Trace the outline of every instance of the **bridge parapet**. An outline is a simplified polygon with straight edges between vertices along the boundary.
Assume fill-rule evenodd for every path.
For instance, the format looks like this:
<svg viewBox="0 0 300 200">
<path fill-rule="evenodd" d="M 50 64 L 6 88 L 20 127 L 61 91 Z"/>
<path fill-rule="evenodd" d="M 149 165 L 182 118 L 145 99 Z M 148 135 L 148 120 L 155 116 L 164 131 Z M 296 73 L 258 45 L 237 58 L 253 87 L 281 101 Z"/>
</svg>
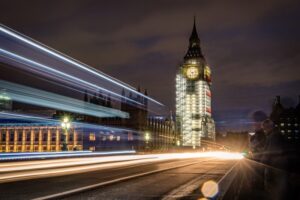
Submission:
<svg viewBox="0 0 300 200">
<path fill-rule="evenodd" d="M 247 159 L 243 159 L 235 165 L 231 172 L 224 176 L 224 180 L 221 180 L 219 184 L 220 192 L 217 199 L 229 200 L 236 199 L 292 199 L 300 199 L 300 192 L 296 190 L 300 185 L 300 178 L 299 174 L 291 173 L 287 171 L 269 166 L 253 160 Z"/>
</svg>

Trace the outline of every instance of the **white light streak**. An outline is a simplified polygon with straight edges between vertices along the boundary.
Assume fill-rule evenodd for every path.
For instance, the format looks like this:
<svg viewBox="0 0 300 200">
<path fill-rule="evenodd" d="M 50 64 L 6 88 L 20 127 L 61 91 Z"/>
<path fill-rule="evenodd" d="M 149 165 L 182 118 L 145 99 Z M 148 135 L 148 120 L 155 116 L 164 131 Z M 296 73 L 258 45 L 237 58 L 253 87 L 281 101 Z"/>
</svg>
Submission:
<svg viewBox="0 0 300 200">
<path fill-rule="evenodd" d="M 29 121 L 45 123 L 49 122 L 54 124 L 57 126 L 59 126 L 61 122 L 60 120 L 56 120 L 54 119 L 37 116 L 30 115 L 26 114 L 13 113 L 7 112 L 0 112 L 0 118 L 5 119 L 12 119 L 25 120 Z M 86 123 L 80 122 L 72 122 L 73 127 L 76 128 L 90 128 L 105 131 L 115 132 L 113 131 L 120 132 L 135 132 L 135 130 L 127 129 L 123 128 L 119 128 L 108 126 L 99 125 Z M 18 126 L 19 122 L 18 124 L 14 123 L 11 124 L 7 123 L 5 124 L 0 124 L 1 125 L 13 125 Z M 25 123 L 21 125 L 24 126 L 28 126 L 28 123 Z"/>
<path fill-rule="evenodd" d="M 120 98 L 123 98 L 129 101 L 133 102 L 137 104 L 142 105 L 141 103 L 133 100 L 129 98 L 123 96 L 119 94 L 115 93 L 97 85 L 91 83 L 78 78 L 60 71 L 50 67 L 34 61 L 21 56 L 11 52 L 5 50 L 0 48 L 0 53 L 3 53 L 1 54 L 10 56 L 8 58 L 12 57 L 12 60 L 16 60 L 31 67 L 36 66 L 38 66 L 34 68 L 41 71 L 41 67 L 42 68 L 51 72 L 60 76 L 58 77 L 66 78 L 73 81 L 73 83 L 78 84 L 78 82 L 79 82 L 87 86 L 89 86 L 95 89 L 101 90 L 116 96 Z"/>
<path fill-rule="evenodd" d="M 98 116 L 107 117 L 111 117 L 118 116 L 123 118 L 127 118 L 129 117 L 128 113 L 124 112 L 114 109 L 92 104 L 68 97 L 36 89 L 25 86 L 12 83 L 5 81 L 0 80 L 0 84 L 2 88 L 6 89 L 7 94 L 15 101 L 37 105 L 62 110 L 83 114 L 85 114 L 100 117 Z"/>
<path fill-rule="evenodd" d="M 126 151 L 121 151 L 101 152 L 80 151 L 78 152 L 67 152 L 69 153 L 63 152 L 52 152 L 22 153 L 12 153 L 14 154 L 8 153 L 0 153 L 1 159 L 0 157 L 0 161 L 15 160 L 37 159 L 41 158 L 45 159 L 50 158 L 61 158 L 68 157 L 89 156 L 94 156 L 109 155 L 126 154 L 130 154 L 137 153 L 133 150 L 124 150 Z M 20 168 L 22 169 L 16 168 L 18 169 L 11 167 L 14 165 L 11 165 L 7 168 L 1 168 L 2 165 L 0 165 L 0 172 L 4 172 L 7 171 L 9 172 L 14 170 L 18 170 L 32 169 L 32 167 Z M 59 165 L 60 166 L 66 166 L 68 165 L 64 162 Z M 44 168 L 40 165 L 36 167 L 33 168 Z M 47 163 L 46 167 L 53 167 L 54 165 L 49 166 Z M 91 160 L 92 163 L 98 159 L 94 159 L 95 160 Z M 83 164 L 81 161 L 80 163 L 76 163 L 79 164 Z"/>
<path fill-rule="evenodd" d="M 45 52 L 62 60 L 65 62 L 72 64 L 74 66 L 84 70 L 95 75 L 108 81 L 112 83 L 128 90 L 145 98 L 159 105 L 163 106 L 163 104 L 150 97 L 138 92 L 132 87 L 128 85 L 105 74 L 88 66 L 88 65 L 82 63 L 59 52 L 36 41 L 12 30 L 7 27 L 4 27 L 1 23 L 0 25 L 0 31 L 9 35 L 27 44 Z"/>
<path fill-rule="evenodd" d="M 0 163 L 0 182 L 4 182 L 26 178 L 27 179 L 33 177 L 35 178 L 40 177 L 64 175 L 74 173 L 84 172 L 89 171 L 109 168 L 115 167 L 119 167 L 128 165 L 155 162 L 168 160 L 181 159 L 199 158 L 218 159 L 241 159 L 240 157 L 238 158 L 235 153 L 221 152 L 200 152 L 196 153 L 176 153 L 160 154 L 138 155 L 127 155 L 109 156 L 101 157 L 79 158 L 74 158 L 55 160 L 30 161 L 10 163 Z M 99 152 L 99 154 L 105 154 L 105 152 Z M 91 155 L 95 153 L 86 153 Z M 119 152 L 122 153 L 123 151 Z"/>
</svg>

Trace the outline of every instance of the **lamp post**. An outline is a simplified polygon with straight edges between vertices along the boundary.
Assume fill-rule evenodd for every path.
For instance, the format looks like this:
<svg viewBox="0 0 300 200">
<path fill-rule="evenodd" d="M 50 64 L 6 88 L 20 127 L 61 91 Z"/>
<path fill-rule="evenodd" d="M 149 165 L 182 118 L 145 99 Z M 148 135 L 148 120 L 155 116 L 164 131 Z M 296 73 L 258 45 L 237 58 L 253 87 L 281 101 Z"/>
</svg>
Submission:
<svg viewBox="0 0 300 200">
<path fill-rule="evenodd" d="M 146 132 L 145 135 L 146 149 L 150 148 L 149 147 L 150 135 L 150 133 L 149 132 Z"/>
<path fill-rule="evenodd" d="M 70 129 L 71 125 L 70 119 L 68 117 L 64 117 L 61 124 L 63 131 L 64 129 L 63 134 L 64 139 L 63 137 L 62 151 L 68 151 L 67 143 L 66 139 L 67 139 L 68 130 Z"/>
</svg>

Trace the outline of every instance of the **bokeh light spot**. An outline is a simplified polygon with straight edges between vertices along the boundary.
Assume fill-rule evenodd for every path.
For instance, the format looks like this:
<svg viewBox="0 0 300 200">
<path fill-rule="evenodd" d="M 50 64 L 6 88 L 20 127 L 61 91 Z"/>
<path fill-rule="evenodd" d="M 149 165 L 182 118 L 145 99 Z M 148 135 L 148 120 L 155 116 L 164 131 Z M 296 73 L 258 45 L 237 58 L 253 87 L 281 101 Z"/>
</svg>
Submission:
<svg viewBox="0 0 300 200">
<path fill-rule="evenodd" d="M 215 181 L 209 180 L 210 181 L 206 181 L 202 186 L 201 190 L 202 194 L 206 197 L 212 198 L 216 196 L 219 191 L 219 189 L 218 185 Z"/>
</svg>

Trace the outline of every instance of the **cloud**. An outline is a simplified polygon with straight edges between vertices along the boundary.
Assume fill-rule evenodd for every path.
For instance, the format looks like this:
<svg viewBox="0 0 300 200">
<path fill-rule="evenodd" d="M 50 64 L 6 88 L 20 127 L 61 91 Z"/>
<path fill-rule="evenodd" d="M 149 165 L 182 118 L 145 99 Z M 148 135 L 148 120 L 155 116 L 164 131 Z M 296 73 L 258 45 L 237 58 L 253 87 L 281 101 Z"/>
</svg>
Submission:
<svg viewBox="0 0 300 200">
<path fill-rule="evenodd" d="M 175 96 L 174 82 L 175 74 L 188 46 L 188 38 L 191 31 L 193 14 L 197 16 L 197 26 L 201 41 L 202 49 L 213 71 L 213 109 L 219 117 L 230 118 L 230 109 L 239 114 L 233 116 L 244 116 L 250 110 L 263 108 L 267 109 L 269 101 L 275 94 L 280 94 L 294 96 L 299 91 L 300 57 L 299 41 L 300 30 L 298 23 L 300 16 L 297 1 L 292 0 L 286 1 L 279 0 L 229 1 L 194 0 L 186 1 L 169 0 L 161 1 L 96 1 L 17 1 L 1 1 L 0 12 L 1 22 L 37 40 L 79 60 L 135 86 L 140 85 L 148 89 L 150 94 L 173 109 Z"/>
</svg>

